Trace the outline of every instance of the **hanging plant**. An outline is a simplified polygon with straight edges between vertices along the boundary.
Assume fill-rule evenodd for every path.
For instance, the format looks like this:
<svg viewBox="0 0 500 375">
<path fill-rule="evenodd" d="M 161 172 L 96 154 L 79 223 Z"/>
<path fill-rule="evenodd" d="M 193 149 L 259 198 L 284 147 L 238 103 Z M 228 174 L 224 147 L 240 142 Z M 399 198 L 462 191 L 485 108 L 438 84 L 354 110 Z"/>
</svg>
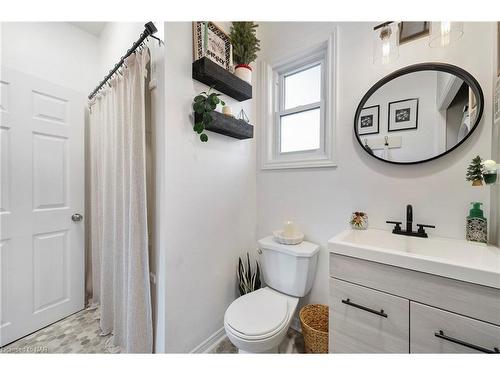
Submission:
<svg viewBox="0 0 500 375">
<path fill-rule="evenodd" d="M 260 269 L 259 264 L 256 260 L 256 270 L 254 274 L 252 271 L 248 251 L 247 254 L 247 261 L 246 268 L 244 263 L 240 257 L 237 272 L 238 284 L 240 295 L 243 295 L 252 292 L 261 288 L 260 273 Z"/>
<path fill-rule="evenodd" d="M 483 184 L 483 179 L 484 165 L 482 164 L 482 160 L 480 156 L 479 155 L 474 158 L 473 159 L 470 165 L 468 166 L 466 176 L 466 180 L 468 181 L 472 181 L 472 186 L 482 186 Z"/>
<path fill-rule="evenodd" d="M 225 105 L 225 102 L 219 98 L 220 94 L 212 92 L 212 86 L 207 92 L 203 92 L 196 96 L 194 99 L 192 107 L 196 114 L 198 114 L 197 121 L 195 119 L 194 130 L 199 135 L 201 142 L 208 142 L 208 137 L 206 133 L 204 133 L 205 129 L 210 125 L 213 120 L 211 114 L 216 109 L 218 104 Z"/>
</svg>

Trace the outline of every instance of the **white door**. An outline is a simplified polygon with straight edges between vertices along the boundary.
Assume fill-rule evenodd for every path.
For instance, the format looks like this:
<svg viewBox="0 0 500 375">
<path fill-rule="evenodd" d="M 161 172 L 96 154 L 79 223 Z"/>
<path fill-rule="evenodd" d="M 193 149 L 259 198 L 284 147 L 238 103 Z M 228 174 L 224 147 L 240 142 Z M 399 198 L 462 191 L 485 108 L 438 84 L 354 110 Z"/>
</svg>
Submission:
<svg viewBox="0 0 500 375">
<path fill-rule="evenodd" d="M 84 214 L 84 96 L 76 92 L 14 70 L 2 68 L 0 79 L 0 163 L 1 167 L 0 204 L 0 347 L 82 309 L 84 305 L 84 221 L 72 221 L 72 214 Z"/>
</svg>

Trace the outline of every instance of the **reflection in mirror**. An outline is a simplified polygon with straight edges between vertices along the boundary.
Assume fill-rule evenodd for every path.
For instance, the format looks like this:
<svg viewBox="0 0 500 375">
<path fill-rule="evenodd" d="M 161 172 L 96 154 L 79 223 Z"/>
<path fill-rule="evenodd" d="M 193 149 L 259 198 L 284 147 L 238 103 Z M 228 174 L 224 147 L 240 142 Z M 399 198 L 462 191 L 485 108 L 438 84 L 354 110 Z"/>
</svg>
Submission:
<svg viewBox="0 0 500 375">
<path fill-rule="evenodd" d="M 479 86 L 472 76 L 458 68 L 445 71 L 428 68 L 431 64 L 424 64 L 428 69 L 404 72 L 402 76 L 394 73 L 394 77 L 373 87 L 369 96 L 365 95 L 358 108 L 355 129 L 359 143 L 371 154 L 380 159 L 394 163 L 416 163 L 429 160 L 448 152 L 467 138 L 477 125 L 478 116 L 482 111 L 482 97 Z"/>
</svg>

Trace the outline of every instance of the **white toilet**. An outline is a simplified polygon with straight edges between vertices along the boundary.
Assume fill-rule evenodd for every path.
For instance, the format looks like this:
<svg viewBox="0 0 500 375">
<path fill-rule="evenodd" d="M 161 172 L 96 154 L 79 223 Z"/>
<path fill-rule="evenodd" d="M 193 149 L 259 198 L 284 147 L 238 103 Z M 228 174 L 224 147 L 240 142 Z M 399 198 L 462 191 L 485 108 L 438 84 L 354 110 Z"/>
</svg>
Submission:
<svg viewBox="0 0 500 375">
<path fill-rule="evenodd" d="M 258 241 L 263 280 L 268 286 L 238 298 L 227 308 L 224 319 L 224 325 L 226 333 L 232 343 L 238 348 L 240 353 L 278 353 L 278 348 L 286 334 L 293 318 L 299 299 L 309 293 L 315 277 L 319 247 L 318 245 L 305 241 L 297 245 L 286 245 L 275 242 L 271 235 Z"/>
</svg>

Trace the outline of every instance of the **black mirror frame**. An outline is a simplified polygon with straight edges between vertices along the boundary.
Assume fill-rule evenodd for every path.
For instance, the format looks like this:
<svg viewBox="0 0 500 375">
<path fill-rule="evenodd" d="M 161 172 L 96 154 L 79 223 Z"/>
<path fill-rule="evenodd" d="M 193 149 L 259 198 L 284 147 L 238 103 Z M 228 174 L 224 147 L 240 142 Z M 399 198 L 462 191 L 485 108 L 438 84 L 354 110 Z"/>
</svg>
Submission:
<svg viewBox="0 0 500 375">
<path fill-rule="evenodd" d="M 354 132 L 357 140 L 362 149 L 370 156 L 387 163 L 399 165 L 407 165 L 424 163 L 441 157 L 451 152 L 456 149 L 468 139 L 476 129 L 482 117 L 484 106 L 484 96 L 480 85 L 476 79 L 467 71 L 452 64 L 428 62 L 430 63 L 421 63 L 408 66 L 395 71 L 375 83 L 362 98 L 357 108 L 354 119 Z M 450 149 L 440 154 L 430 158 L 422 160 L 409 162 L 399 162 L 386 160 L 370 153 L 364 146 L 359 135 L 357 133 L 357 124 L 361 111 L 368 100 L 374 92 L 390 81 L 398 77 L 411 73 L 426 70 L 432 70 L 445 72 L 453 74 L 462 79 L 472 90 L 475 94 L 478 108 L 476 119 L 474 124 L 469 132 L 463 139 Z"/>
</svg>

